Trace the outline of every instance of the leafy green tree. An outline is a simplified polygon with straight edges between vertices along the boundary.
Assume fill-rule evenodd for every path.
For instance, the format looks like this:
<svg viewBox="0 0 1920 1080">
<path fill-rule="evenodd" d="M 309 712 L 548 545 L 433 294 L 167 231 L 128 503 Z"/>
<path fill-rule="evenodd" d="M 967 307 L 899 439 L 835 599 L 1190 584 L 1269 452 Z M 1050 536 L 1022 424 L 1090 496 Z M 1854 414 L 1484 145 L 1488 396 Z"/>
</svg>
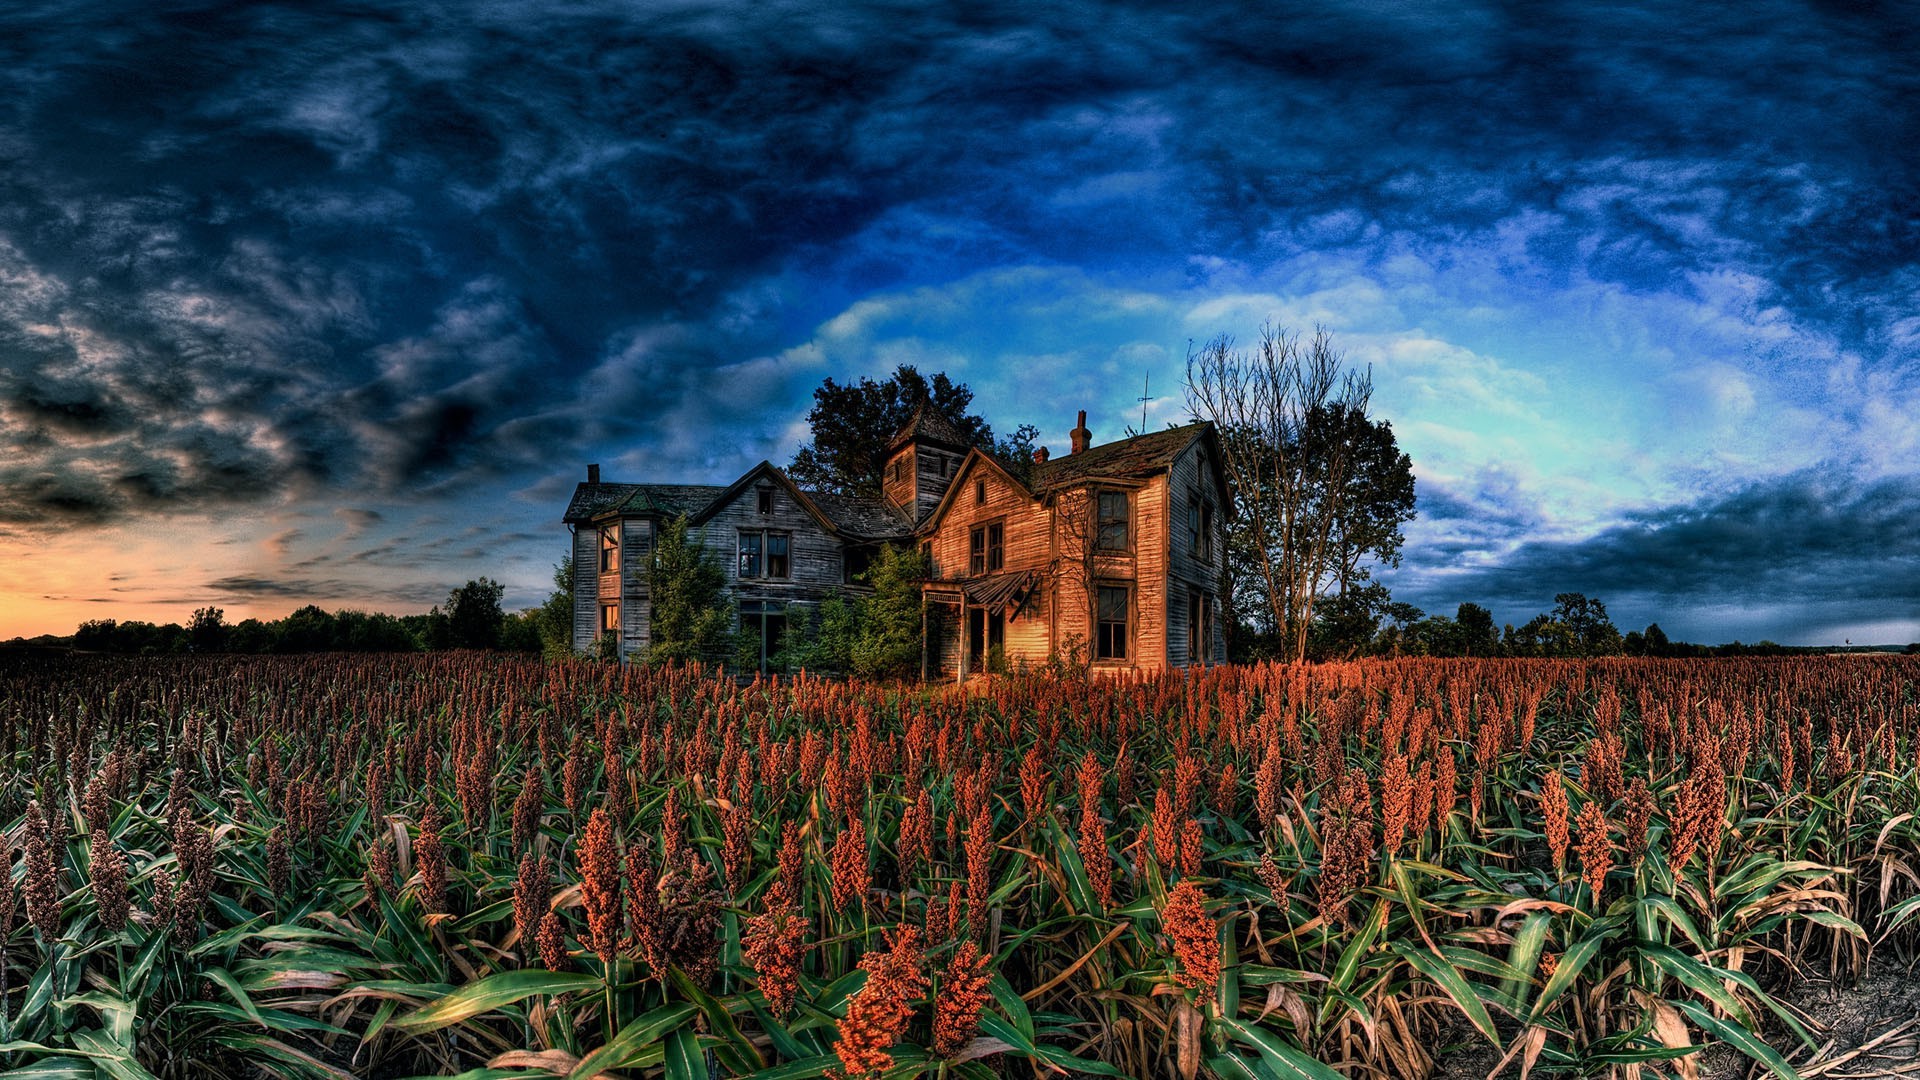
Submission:
<svg viewBox="0 0 1920 1080">
<path fill-rule="evenodd" d="M 1337 402 L 1310 413 L 1305 430 L 1305 451 L 1314 460 L 1345 455 L 1346 491 L 1332 511 L 1330 541 L 1331 572 L 1339 592 L 1370 581 L 1375 567 L 1397 568 L 1401 564 L 1405 524 L 1417 517 L 1415 487 L 1410 457 L 1400 451 L 1390 422 L 1368 418 L 1363 403 Z"/>
<path fill-rule="evenodd" d="M 336 621 L 334 616 L 315 605 L 310 604 L 297 609 L 282 619 L 276 621 L 277 631 L 274 635 L 273 652 L 292 654 L 326 651 L 335 648 Z"/>
<path fill-rule="evenodd" d="M 504 593 L 504 585 L 485 577 L 467 582 L 450 594 L 444 611 L 450 645 L 455 648 L 491 649 L 499 647 L 504 614 L 501 603 Z"/>
<path fill-rule="evenodd" d="M 1651 623 L 1642 634 L 1644 655 L 1652 657 L 1664 657 L 1672 655 L 1673 647 L 1668 636 L 1657 623 Z"/>
<path fill-rule="evenodd" d="M 1369 650 L 1380 630 L 1385 609 L 1392 600 L 1385 586 L 1377 582 L 1366 582 L 1351 589 L 1329 596 L 1318 605 L 1313 636 L 1310 641 L 1309 656 L 1321 660 L 1353 657 Z"/>
<path fill-rule="evenodd" d="M 799 607 L 788 608 L 789 626 L 777 659 L 777 667 L 785 672 L 803 670 L 823 674 L 845 674 L 851 670 L 854 644 L 859 639 L 863 605 L 859 598 L 850 598 L 836 591 L 830 594 L 811 612 Z"/>
<path fill-rule="evenodd" d="M 1498 656 L 1501 650 L 1500 633 L 1494 622 L 1491 612 L 1485 607 L 1472 603 L 1463 603 L 1458 606 L 1455 618 L 1458 634 L 1459 651 L 1456 655 L 1479 657 Z"/>
<path fill-rule="evenodd" d="M 541 606 L 528 612 L 539 641 L 539 650 L 550 659 L 568 656 L 573 652 L 572 642 L 574 605 L 574 584 L 575 570 L 572 556 L 568 555 L 554 566 L 553 581 L 555 588 Z"/>
<path fill-rule="evenodd" d="M 725 658 L 732 647 L 731 615 L 724 598 L 726 575 L 720 563 L 709 555 L 698 539 L 689 535 L 688 519 L 682 515 L 662 525 L 647 566 L 652 615 L 651 642 L 643 659 L 650 665 Z"/>
<path fill-rule="evenodd" d="M 1604 605 L 1598 598 L 1588 598 L 1583 594 L 1570 592 L 1555 595 L 1556 607 L 1552 615 L 1554 620 L 1564 625 L 1573 641 L 1576 655 L 1591 657 L 1620 654 L 1622 650 L 1622 636 L 1609 619 Z"/>
<path fill-rule="evenodd" d="M 1269 324 L 1255 350 L 1244 353 L 1224 334 L 1188 354 L 1186 397 L 1191 416 L 1215 424 L 1234 512 L 1223 524 L 1228 569 L 1223 591 L 1230 623 L 1249 622 L 1254 633 L 1280 636 L 1283 656 L 1297 661 L 1307 654 L 1318 604 L 1329 595 L 1369 580 L 1371 566 L 1396 564 L 1404 537 L 1399 527 L 1414 514 L 1410 458 L 1398 452 L 1390 426 L 1369 419 L 1370 374 L 1346 369 L 1344 357 L 1324 330 L 1307 339 Z"/>
<path fill-rule="evenodd" d="M 198 654 L 209 654 L 225 651 L 228 628 L 224 621 L 224 611 L 218 607 L 206 606 L 195 610 L 187 626 L 187 632 L 191 650 Z"/>
<path fill-rule="evenodd" d="M 1038 445 L 1039 429 L 1030 423 L 1022 423 L 1011 435 L 1003 437 L 993 444 L 993 453 L 1010 473 L 1023 483 L 1032 486 L 1033 454 Z"/>
<path fill-rule="evenodd" d="M 850 657 L 853 674 L 870 679 L 909 678 L 918 674 L 922 647 L 922 605 L 921 586 L 929 574 L 925 556 L 917 550 L 890 545 L 882 547 L 867 573 L 867 582 L 874 591 L 860 602 L 858 638 L 854 641 Z"/>
<path fill-rule="evenodd" d="M 955 424 L 972 445 L 993 448 L 992 430 L 985 420 L 966 412 L 974 393 L 963 384 L 953 383 L 945 373 L 937 373 L 929 380 L 910 365 L 901 364 L 892 376 L 878 383 L 864 377 L 857 383 L 842 385 L 829 378 L 814 393 L 814 404 L 807 417 L 813 440 L 799 449 L 785 471 L 801 487 L 845 495 L 878 498 L 882 493 L 884 458 L 889 439 L 910 420 L 916 408 L 925 401 Z"/>
</svg>

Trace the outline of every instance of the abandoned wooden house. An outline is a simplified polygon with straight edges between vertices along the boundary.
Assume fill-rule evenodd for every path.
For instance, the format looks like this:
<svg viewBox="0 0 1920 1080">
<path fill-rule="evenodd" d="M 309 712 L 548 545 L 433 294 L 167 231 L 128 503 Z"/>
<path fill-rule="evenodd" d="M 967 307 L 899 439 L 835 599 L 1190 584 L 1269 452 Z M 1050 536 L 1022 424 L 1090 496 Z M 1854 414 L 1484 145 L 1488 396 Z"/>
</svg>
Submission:
<svg viewBox="0 0 1920 1080">
<path fill-rule="evenodd" d="M 828 595 L 864 591 L 862 573 L 881 544 L 918 544 L 927 557 L 923 676 L 955 680 L 1058 658 L 1088 662 L 1099 671 L 1149 670 L 1224 660 L 1224 644 L 1215 616 L 1225 550 L 1217 531 L 1227 500 L 1216 435 L 1209 424 L 1192 424 L 1094 446 L 1082 411 L 1063 457 L 1038 449 L 1024 479 L 930 408 L 922 407 L 889 442 L 879 500 L 800 490 L 779 468 L 763 461 L 729 486 L 603 482 L 595 465 L 575 491 L 563 519 L 574 535 L 574 647 L 589 650 L 602 634 L 613 634 L 622 658 L 639 654 L 650 642 L 647 565 L 661 527 L 680 515 L 709 552 L 726 552 L 727 591 L 742 633 L 768 671 L 790 626 L 802 625 Z"/>
</svg>

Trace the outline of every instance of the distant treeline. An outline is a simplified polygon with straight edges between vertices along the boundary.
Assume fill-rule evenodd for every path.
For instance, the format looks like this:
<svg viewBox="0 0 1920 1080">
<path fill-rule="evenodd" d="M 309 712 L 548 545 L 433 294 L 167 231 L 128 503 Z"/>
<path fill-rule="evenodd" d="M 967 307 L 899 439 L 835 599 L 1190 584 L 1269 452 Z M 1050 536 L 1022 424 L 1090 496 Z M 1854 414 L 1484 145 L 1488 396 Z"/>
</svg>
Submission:
<svg viewBox="0 0 1920 1080">
<path fill-rule="evenodd" d="M 71 648 L 90 652 L 153 656 L 226 653 L 279 654 L 322 652 L 406 652 L 451 649 L 490 649 L 534 653 L 565 651 L 570 633 L 571 591 L 560 592 L 540 607 L 509 614 L 501 608 L 504 586 L 482 577 L 452 591 L 446 603 L 422 614 L 400 616 L 351 610 L 327 611 L 315 605 L 304 606 L 279 619 L 226 622 L 223 609 L 209 606 L 197 609 L 187 624 L 103 619 L 83 622 L 69 638 L 50 636 L 11 642 L 14 647 Z"/>
<path fill-rule="evenodd" d="M 1602 601 L 1579 593 L 1562 593 L 1555 596 L 1556 607 L 1521 624 L 1497 626 L 1489 609 L 1473 603 L 1461 603 L 1454 616 L 1428 615 L 1412 605 L 1401 603 L 1344 603 L 1331 597 L 1316 616 L 1309 654 L 1320 659 L 1362 656 L 1504 657 L 1565 658 L 1616 656 L 1683 658 L 1819 655 L 1842 651 L 1866 652 L 1887 651 L 1888 647 L 1787 646 L 1770 641 L 1708 645 L 1671 640 L 1657 623 L 1623 634 L 1613 624 Z M 1920 643 L 1906 645 L 1907 654 L 1920 654 Z M 1247 652 L 1257 654 L 1257 641 Z"/>
</svg>

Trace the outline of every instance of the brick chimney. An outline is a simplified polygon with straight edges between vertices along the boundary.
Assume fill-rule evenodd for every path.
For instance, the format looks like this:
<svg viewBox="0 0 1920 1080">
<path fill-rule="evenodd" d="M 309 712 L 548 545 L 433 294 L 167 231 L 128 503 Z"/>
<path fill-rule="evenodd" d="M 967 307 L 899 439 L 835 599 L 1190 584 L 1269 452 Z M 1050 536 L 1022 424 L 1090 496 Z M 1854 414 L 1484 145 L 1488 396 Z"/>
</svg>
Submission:
<svg viewBox="0 0 1920 1080">
<path fill-rule="evenodd" d="M 600 471 L 600 465 L 596 463 L 588 465 L 588 469 L 587 482 L 591 484 L 598 484 L 601 482 Z"/>
<path fill-rule="evenodd" d="M 1046 446 L 1041 446 L 1032 451 L 1032 461 L 1036 464 L 1044 464 L 1049 460 L 1050 452 Z"/>
<path fill-rule="evenodd" d="M 1070 432 L 1071 447 L 1070 454 L 1076 454 L 1082 452 L 1090 447 L 1091 433 L 1086 426 L 1087 413 L 1084 409 L 1078 412 L 1077 427 Z"/>
</svg>

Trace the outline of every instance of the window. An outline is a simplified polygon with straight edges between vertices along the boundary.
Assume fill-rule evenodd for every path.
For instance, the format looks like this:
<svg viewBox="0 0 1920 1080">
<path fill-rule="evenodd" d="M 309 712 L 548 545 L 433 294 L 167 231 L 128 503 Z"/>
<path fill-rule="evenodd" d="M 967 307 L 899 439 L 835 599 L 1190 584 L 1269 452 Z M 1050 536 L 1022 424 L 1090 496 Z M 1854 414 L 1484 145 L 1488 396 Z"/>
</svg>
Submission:
<svg viewBox="0 0 1920 1080">
<path fill-rule="evenodd" d="M 1128 656 L 1130 595 L 1125 586 L 1098 586 L 1097 591 L 1096 618 L 1096 659 L 1124 661 Z"/>
<path fill-rule="evenodd" d="M 1122 552 L 1129 550 L 1129 495 L 1124 491 L 1101 491 L 1098 495 L 1098 517 L 1095 547 L 1099 551 Z"/>
<path fill-rule="evenodd" d="M 789 534 L 769 532 L 766 538 L 767 562 L 767 576 L 771 578 L 786 578 L 790 576 L 789 543 Z"/>
<path fill-rule="evenodd" d="M 790 535 L 785 532 L 757 530 L 742 530 L 739 535 L 739 577 L 784 579 L 790 576 Z"/>
<path fill-rule="evenodd" d="M 742 531 L 739 537 L 739 577 L 744 578 L 758 578 L 762 576 L 762 551 L 764 534 L 758 531 Z"/>
<path fill-rule="evenodd" d="M 619 605 L 615 603 L 601 604 L 601 616 L 600 629 L 602 633 L 617 633 L 619 629 Z"/>
<path fill-rule="evenodd" d="M 757 493 L 757 505 L 758 513 L 765 515 L 771 514 L 773 509 L 773 494 L 771 489 L 759 489 Z"/>
<path fill-rule="evenodd" d="M 1204 561 L 1211 561 L 1213 538 L 1213 507 L 1196 491 L 1189 494 L 1187 510 L 1187 518 L 1190 550 L 1195 558 Z"/>
<path fill-rule="evenodd" d="M 848 547 L 843 558 L 843 582 L 849 584 L 864 584 L 864 579 L 873 562 L 874 550 L 868 547 Z"/>
<path fill-rule="evenodd" d="M 1212 650 L 1213 598 L 1209 594 L 1195 590 L 1189 594 L 1188 617 L 1188 662 L 1212 662 Z"/>
<path fill-rule="evenodd" d="M 619 568 L 619 533 L 617 525 L 610 525 L 599 528 L 600 552 L 599 571 L 604 574 L 616 572 Z"/>
<path fill-rule="evenodd" d="M 975 482 L 975 495 L 976 505 L 984 505 L 987 501 L 987 484 L 983 479 Z"/>
<path fill-rule="evenodd" d="M 757 651 L 758 671 L 768 672 L 777 668 L 777 656 L 783 644 L 788 622 L 785 606 L 776 602 L 761 602 L 747 601 L 740 604 L 740 623 L 742 636 L 748 648 Z"/>
<path fill-rule="evenodd" d="M 938 579 L 939 575 L 938 566 L 934 556 L 934 546 L 932 540 L 922 541 L 921 552 L 925 562 L 926 572 L 930 579 Z"/>
<path fill-rule="evenodd" d="M 976 576 L 1001 570 L 1004 564 L 1003 523 L 996 522 L 974 528 L 970 535 L 969 573 Z"/>
</svg>

